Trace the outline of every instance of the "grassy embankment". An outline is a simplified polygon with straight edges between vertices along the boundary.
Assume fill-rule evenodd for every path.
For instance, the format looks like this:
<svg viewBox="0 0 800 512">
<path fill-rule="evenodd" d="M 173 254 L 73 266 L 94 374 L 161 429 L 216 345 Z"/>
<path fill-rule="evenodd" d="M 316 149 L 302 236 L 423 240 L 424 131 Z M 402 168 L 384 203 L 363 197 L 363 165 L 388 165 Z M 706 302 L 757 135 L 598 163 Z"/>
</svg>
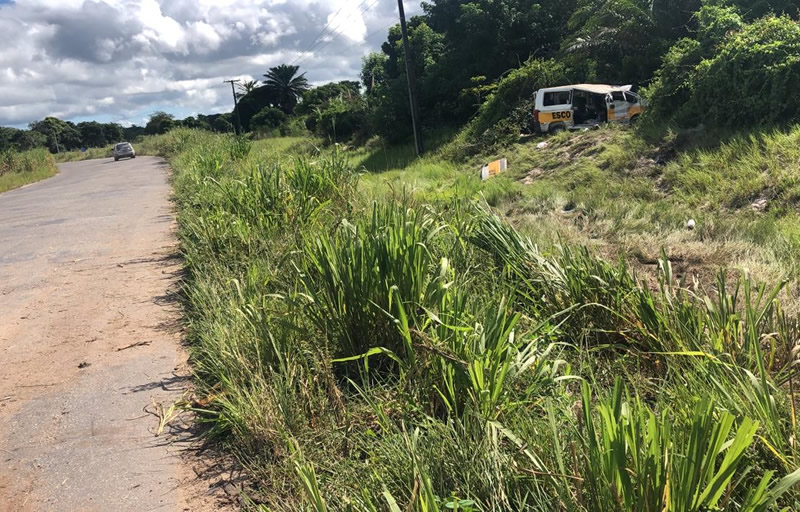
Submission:
<svg viewBox="0 0 800 512">
<path fill-rule="evenodd" d="M 58 171 L 55 161 L 46 149 L 41 148 L 23 152 L 8 152 L 0 154 L 0 193 L 56 175 Z"/>
<path fill-rule="evenodd" d="M 169 156 L 174 167 L 181 237 L 187 266 L 186 308 L 199 396 L 196 407 L 215 435 L 237 455 L 254 480 L 247 502 L 262 510 L 544 510 L 634 511 L 765 510 L 800 507 L 797 436 L 794 359 L 800 324 L 785 305 L 795 302 L 778 273 L 795 279 L 795 181 L 788 169 L 797 167 L 797 130 L 729 142 L 716 148 L 681 150 L 677 143 L 651 147 L 631 131 L 610 130 L 551 138 L 544 150 L 527 143 L 506 150 L 512 169 L 506 176 L 481 184 L 474 164 L 445 161 L 435 154 L 411 163 L 399 149 L 317 150 L 308 139 L 280 139 L 250 143 L 199 132 L 176 131 L 148 142 L 154 152 Z M 767 197 L 766 212 L 753 212 L 750 201 Z M 688 216 L 699 220 L 692 233 L 683 227 Z M 734 271 L 746 263 L 754 273 Z"/>
</svg>

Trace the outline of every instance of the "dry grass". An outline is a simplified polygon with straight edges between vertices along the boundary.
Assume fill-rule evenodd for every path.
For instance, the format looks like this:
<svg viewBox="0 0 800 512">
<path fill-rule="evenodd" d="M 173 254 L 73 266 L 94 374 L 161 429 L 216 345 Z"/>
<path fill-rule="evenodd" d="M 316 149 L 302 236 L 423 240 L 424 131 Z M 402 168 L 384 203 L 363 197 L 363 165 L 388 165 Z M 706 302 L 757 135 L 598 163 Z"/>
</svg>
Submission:
<svg viewBox="0 0 800 512">
<path fill-rule="evenodd" d="M 55 161 L 46 149 L 42 148 L 20 153 L 10 152 L 0 154 L 0 193 L 54 176 L 58 171 Z"/>
</svg>

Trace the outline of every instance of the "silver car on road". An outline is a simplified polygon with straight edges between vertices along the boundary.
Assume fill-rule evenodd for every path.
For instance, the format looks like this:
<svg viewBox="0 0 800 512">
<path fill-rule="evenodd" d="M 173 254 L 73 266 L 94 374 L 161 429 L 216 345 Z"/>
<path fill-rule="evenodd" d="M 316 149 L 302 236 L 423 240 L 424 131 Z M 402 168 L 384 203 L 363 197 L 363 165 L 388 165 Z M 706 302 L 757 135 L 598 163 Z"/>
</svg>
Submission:
<svg viewBox="0 0 800 512">
<path fill-rule="evenodd" d="M 112 151 L 112 155 L 115 161 L 117 161 L 122 158 L 130 157 L 131 158 L 135 158 L 135 152 L 133 146 L 128 142 L 122 142 L 115 145 Z"/>
</svg>

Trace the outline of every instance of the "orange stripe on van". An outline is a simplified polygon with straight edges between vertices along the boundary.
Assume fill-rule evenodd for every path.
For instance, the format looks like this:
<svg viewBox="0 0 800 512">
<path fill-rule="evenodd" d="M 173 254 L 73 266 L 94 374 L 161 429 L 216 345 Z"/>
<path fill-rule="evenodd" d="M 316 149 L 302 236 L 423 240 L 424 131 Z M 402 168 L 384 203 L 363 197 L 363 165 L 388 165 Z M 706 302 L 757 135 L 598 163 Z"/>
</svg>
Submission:
<svg viewBox="0 0 800 512">
<path fill-rule="evenodd" d="M 542 111 L 539 112 L 539 123 L 564 122 L 572 122 L 572 110 L 565 110 L 563 111 L 548 111 L 550 112 Z"/>
</svg>

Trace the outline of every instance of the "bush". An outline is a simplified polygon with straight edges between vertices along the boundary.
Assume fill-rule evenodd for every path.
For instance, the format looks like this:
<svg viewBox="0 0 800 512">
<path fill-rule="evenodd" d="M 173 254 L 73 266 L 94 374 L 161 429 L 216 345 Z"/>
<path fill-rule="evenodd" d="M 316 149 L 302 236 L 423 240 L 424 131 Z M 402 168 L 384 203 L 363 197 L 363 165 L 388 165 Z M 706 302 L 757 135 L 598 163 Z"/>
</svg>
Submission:
<svg viewBox="0 0 800 512">
<path fill-rule="evenodd" d="M 647 92 L 651 100 L 650 119 L 674 121 L 681 126 L 690 126 L 701 122 L 718 127 L 743 127 L 784 122 L 800 119 L 800 98 L 795 91 L 800 75 L 800 24 L 787 16 L 762 18 L 750 24 L 740 26 L 739 20 L 732 8 L 703 8 L 700 14 L 699 41 L 681 40 L 668 53 L 654 83 Z"/>
<path fill-rule="evenodd" d="M 55 167 L 55 161 L 53 156 L 44 148 L 37 148 L 32 150 L 21 152 L 11 151 L 0 153 L 0 176 L 12 173 L 31 173 L 40 168 L 47 167 Z"/>
<path fill-rule="evenodd" d="M 332 100 L 323 108 L 316 111 L 309 119 L 307 126 L 319 135 L 337 141 L 350 140 L 360 132 L 365 123 L 366 115 L 364 102 L 359 99 L 348 101 L 340 97 Z"/>
<path fill-rule="evenodd" d="M 514 70 L 498 82 L 494 91 L 481 106 L 476 117 L 463 129 L 449 149 L 451 153 L 462 155 L 484 151 L 494 146 L 512 143 L 518 139 L 520 133 L 532 130 L 533 112 L 535 101 L 534 93 L 540 88 L 559 85 L 570 82 L 570 77 L 564 66 L 553 60 L 530 59 L 520 68 Z"/>
<path fill-rule="evenodd" d="M 745 27 L 742 31 L 729 37 L 716 56 L 698 66 L 698 73 L 694 94 L 698 107 L 721 125 L 736 126 L 794 120 L 800 118 L 800 99 L 795 88 L 800 79 L 800 24 L 787 16 L 765 18 Z M 726 84 L 722 89 L 719 84 Z"/>
<path fill-rule="evenodd" d="M 287 115 L 279 109 L 271 107 L 265 107 L 250 119 L 250 130 L 263 133 L 279 129 L 287 122 Z"/>
<path fill-rule="evenodd" d="M 0 193 L 52 176 L 58 172 L 54 157 L 46 148 L 38 148 L 23 152 L 11 151 L 0 152 Z"/>
</svg>

